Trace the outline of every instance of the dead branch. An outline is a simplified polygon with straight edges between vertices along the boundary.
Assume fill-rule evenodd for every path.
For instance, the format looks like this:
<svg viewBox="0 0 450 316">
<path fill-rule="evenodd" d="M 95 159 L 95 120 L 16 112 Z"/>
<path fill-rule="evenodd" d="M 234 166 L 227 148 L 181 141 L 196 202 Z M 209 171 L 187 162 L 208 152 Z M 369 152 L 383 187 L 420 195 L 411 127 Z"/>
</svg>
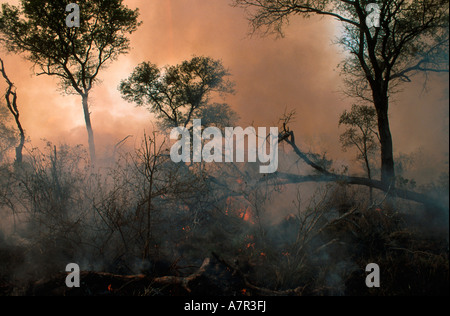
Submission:
<svg viewBox="0 0 450 316">
<path fill-rule="evenodd" d="M 164 276 L 155 278 L 151 281 L 156 284 L 173 285 L 181 285 L 186 291 L 190 293 L 191 291 L 188 285 L 191 281 L 195 280 L 203 274 L 210 263 L 210 258 L 206 258 L 203 262 L 200 268 L 193 274 L 186 277 L 170 276 Z M 108 273 L 100 272 L 96 272 L 96 275 L 103 277 L 105 277 L 119 281 L 130 283 L 130 282 L 137 281 L 150 278 L 146 275 L 142 274 L 138 275 L 117 275 Z"/>
<path fill-rule="evenodd" d="M 217 261 L 218 261 L 230 270 L 232 271 L 232 274 L 238 276 L 244 283 L 245 287 L 256 291 L 264 296 L 291 296 L 295 295 L 297 296 L 301 295 L 305 288 L 305 286 L 300 286 L 294 289 L 282 290 L 281 291 L 273 290 L 257 286 L 253 284 L 249 281 L 247 277 L 238 267 L 233 264 L 229 263 L 220 257 L 215 253 L 213 251 L 213 255 Z"/>
<path fill-rule="evenodd" d="M 154 279 L 153 282 L 155 283 L 162 284 L 177 285 L 181 285 L 188 293 L 192 292 L 188 286 L 190 282 L 196 279 L 202 275 L 203 274 L 210 263 L 210 258 L 206 258 L 203 262 L 200 268 L 193 274 L 187 277 L 167 276 L 159 277 Z"/>
<path fill-rule="evenodd" d="M 400 198 L 409 200 L 440 209 L 444 207 L 436 200 L 424 194 L 399 188 L 392 188 L 392 186 L 381 181 L 366 178 L 335 174 L 327 170 L 310 160 L 306 154 L 302 152 L 295 142 L 294 132 L 286 128 L 279 134 L 279 142 L 285 141 L 287 143 L 291 146 L 296 154 L 311 167 L 320 173 L 320 175 L 300 176 L 300 175 L 280 173 L 277 171 L 276 176 L 280 179 L 275 183 L 278 185 L 311 182 L 338 182 L 357 185 L 361 185 L 381 190 L 386 193 L 392 193 L 392 195 Z"/>
<path fill-rule="evenodd" d="M 436 254 L 431 253 L 429 252 L 417 250 L 412 250 L 404 248 L 398 247 L 389 247 L 390 250 L 403 251 L 404 251 L 411 254 L 416 255 L 422 255 L 430 257 L 436 257 Z"/>
<path fill-rule="evenodd" d="M 8 109 L 13 116 L 15 120 L 20 136 L 20 141 L 16 149 L 16 162 L 21 163 L 23 159 L 22 153 L 25 142 L 25 133 L 20 121 L 20 115 L 19 110 L 17 104 L 17 99 L 18 99 L 15 87 L 13 81 L 12 83 L 6 73 L 3 60 L 0 57 L 0 72 L 5 80 L 8 86 L 7 90 L 5 94 L 6 105 Z"/>
<path fill-rule="evenodd" d="M 346 221 L 349 216 L 354 214 L 358 209 L 356 206 L 349 211 L 337 218 L 332 220 L 323 227 L 316 232 L 315 236 L 319 235 L 324 231 L 331 226 L 335 225 L 343 221 Z"/>
<path fill-rule="evenodd" d="M 114 147 L 114 153 L 116 152 L 118 148 L 124 144 L 129 138 L 133 137 L 133 135 L 129 135 L 117 143 Z"/>
<path fill-rule="evenodd" d="M 120 275 L 103 272 L 81 272 L 81 278 L 90 274 L 94 274 L 100 277 L 103 277 L 119 281 L 124 281 L 128 282 L 129 281 L 140 280 L 148 278 L 149 277 L 143 274 L 135 275 Z"/>
<path fill-rule="evenodd" d="M 99 284 L 112 284 L 121 285 L 115 289 L 104 287 L 104 292 L 108 291 L 112 293 L 119 293 L 128 286 L 136 282 L 145 282 L 145 284 L 180 285 L 189 293 L 191 293 L 191 289 L 189 287 L 189 283 L 202 275 L 206 270 L 210 262 L 210 258 L 206 258 L 200 268 L 193 274 L 186 277 L 166 276 L 154 278 L 153 279 L 148 275 L 143 274 L 133 275 L 121 275 L 103 272 L 81 271 L 80 276 L 81 280 L 88 285 L 95 285 L 98 287 Z M 66 275 L 64 272 L 54 277 L 50 278 L 45 278 L 35 282 L 29 290 L 31 295 L 46 295 L 49 293 L 56 293 L 63 294 L 67 289 L 64 283 Z"/>
<path fill-rule="evenodd" d="M 340 243 L 338 238 L 336 238 L 323 245 L 317 248 L 314 252 L 314 254 L 317 254 L 324 249 L 336 243 L 338 243 L 345 244 L 341 242 Z"/>
</svg>

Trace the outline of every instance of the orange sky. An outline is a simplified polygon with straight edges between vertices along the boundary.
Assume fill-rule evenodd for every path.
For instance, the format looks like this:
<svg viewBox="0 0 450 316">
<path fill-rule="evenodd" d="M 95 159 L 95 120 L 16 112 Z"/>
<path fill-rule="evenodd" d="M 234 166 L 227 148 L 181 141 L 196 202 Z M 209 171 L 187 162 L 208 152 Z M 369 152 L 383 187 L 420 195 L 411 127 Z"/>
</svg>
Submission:
<svg viewBox="0 0 450 316">
<path fill-rule="evenodd" d="M 195 55 L 203 55 L 222 60 L 224 65 L 229 69 L 236 84 L 236 94 L 225 99 L 241 116 L 244 127 L 253 122 L 257 126 L 274 126 L 286 107 L 297 110 L 297 119 L 294 126 L 298 141 L 305 149 L 322 150 L 327 149 L 332 156 L 346 157 L 339 150 L 339 138 L 338 119 L 343 110 L 351 107 L 352 101 L 344 98 L 340 92 L 341 82 L 336 67 L 340 60 L 339 48 L 331 44 L 335 34 L 334 22 L 328 19 L 308 19 L 294 18 L 283 39 L 248 37 L 249 28 L 242 9 L 229 7 L 229 0 L 125 0 L 130 8 L 140 7 L 143 24 L 132 37 L 132 51 L 113 63 L 101 73 L 102 82 L 94 88 L 91 97 L 92 120 L 97 148 L 100 153 L 128 135 L 134 135 L 135 143 L 145 129 L 151 129 L 152 116 L 143 108 L 137 108 L 121 99 L 117 87 L 120 81 L 128 76 L 136 65 L 143 61 L 150 61 L 160 66 L 178 63 Z M 34 76 L 30 64 L 19 57 L 0 52 L 11 80 L 16 83 L 23 125 L 34 146 L 43 138 L 53 141 L 87 145 L 87 136 L 84 123 L 80 97 L 63 95 L 57 91 L 57 79 Z M 427 92 L 423 92 L 420 84 L 409 84 L 403 93 L 396 96 L 397 102 L 391 105 L 391 123 L 396 151 L 407 153 L 421 149 L 432 161 L 431 165 L 441 165 L 448 169 L 442 162 L 448 159 L 448 75 L 430 77 Z M 0 84 L 0 91 L 5 90 L 3 80 Z M 14 3 L 18 1 L 0 1 Z"/>
</svg>

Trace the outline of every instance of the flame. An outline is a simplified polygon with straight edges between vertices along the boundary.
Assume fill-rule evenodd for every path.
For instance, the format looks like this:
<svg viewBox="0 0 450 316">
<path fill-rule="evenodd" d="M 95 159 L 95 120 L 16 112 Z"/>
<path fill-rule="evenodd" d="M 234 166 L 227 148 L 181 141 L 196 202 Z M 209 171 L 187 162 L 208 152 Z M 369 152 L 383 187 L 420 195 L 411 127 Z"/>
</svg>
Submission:
<svg viewBox="0 0 450 316">
<path fill-rule="evenodd" d="M 108 289 L 109 292 L 112 292 L 113 288 L 112 290 L 112 284 L 109 284 L 107 289 Z"/>
<path fill-rule="evenodd" d="M 242 295 L 246 295 L 247 291 L 248 290 L 244 288 L 244 289 L 241 290 Z"/>
<path fill-rule="evenodd" d="M 243 219 L 244 221 L 253 223 L 253 221 L 251 219 L 251 207 L 246 208 L 248 209 L 243 209 L 239 211 L 240 213 L 239 217 Z"/>
<path fill-rule="evenodd" d="M 262 252 L 260 254 L 262 257 L 266 257 L 267 256 L 266 253 Z"/>
</svg>

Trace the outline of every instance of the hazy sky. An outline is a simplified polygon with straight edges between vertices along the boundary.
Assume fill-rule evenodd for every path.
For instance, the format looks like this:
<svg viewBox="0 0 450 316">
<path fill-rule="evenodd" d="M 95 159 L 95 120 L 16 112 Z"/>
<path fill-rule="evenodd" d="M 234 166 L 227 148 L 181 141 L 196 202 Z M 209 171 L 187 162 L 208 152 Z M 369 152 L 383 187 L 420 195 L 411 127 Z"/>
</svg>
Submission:
<svg viewBox="0 0 450 316">
<path fill-rule="evenodd" d="M 241 125 L 244 127 L 253 122 L 257 126 L 274 126 L 286 108 L 297 110 L 297 119 L 293 126 L 298 142 L 306 149 L 327 150 L 334 156 L 339 155 L 339 138 L 338 119 L 343 110 L 351 107 L 352 101 L 344 98 L 340 92 L 341 82 L 337 66 L 341 58 L 338 47 L 331 45 L 337 29 L 331 19 L 310 19 L 294 18 L 286 31 L 286 37 L 282 39 L 270 37 L 247 36 L 250 29 L 242 9 L 230 7 L 228 0 L 125 0 L 130 8 L 140 7 L 143 24 L 131 38 L 133 50 L 112 64 L 101 73 L 102 82 L 94 88 L 91 97 L 92 122 L 99 152 L 130 134 L 138 138 L 143 134 L 144 128 L 151 129 L 152 116 L 143 108 L 138 108 L 122 100 L 117 89 L 120 80 L 125 79 L 140 62 L 149 61 L 160 66 L 178 63 L 195 55 L 203 55 L 222 60 L 225 67 L 229 69 L 236 84 L 236 94 L 225 99 L 242 117 Z M 17 86 L 23 125 L 32 143 L 37 144 L 43 137 L 56 143 L 87 144 L 87 139 L 80 96 L 64 96 L 58 92 L 56 79 L 34 76 L 30 64 L 18 56 L 8 55 L 0 49 L 10 78 Z M 396 152 L 409 153 L 420 149 L 425 153 L 433 153 L 423 160 L 433 159 L 432 165 L 440 164 L 448 158 L 448 75 L 429 77 L 428 91 L 423 91 L 421 83 L 405 85 L 405 92 L 396 96 L 397 101 L 391 105 L 391 122 Z M 1 92 L 5 86 L 3 80 L 0 84 Z M 18 1 L 0 1 L 14 4 Z"/>
</svg>

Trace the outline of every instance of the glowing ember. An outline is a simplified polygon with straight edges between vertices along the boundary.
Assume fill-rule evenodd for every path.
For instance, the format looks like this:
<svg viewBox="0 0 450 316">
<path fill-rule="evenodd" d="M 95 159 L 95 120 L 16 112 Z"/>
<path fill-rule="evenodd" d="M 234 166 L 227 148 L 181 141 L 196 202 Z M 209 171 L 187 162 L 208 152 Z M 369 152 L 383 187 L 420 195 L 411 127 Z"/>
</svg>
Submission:
<svg viewBox="0 0 450 316">
<path fill-rule="evenodd" d="M 292 214 L 290 214 L 285 217 L 285 221 L 289 221 L 294 220 L 297 218 L 296 215 Z"/>
<path fill-rule="evenodd" d="M 108 287 L 108 291 L 111 292 L 112 292 L 113 288 L 112 290 L 112 285 L 111 283 Z"/>
<path fill-rule="evenodd" d="M 248 222 L 253 223 L 251 216 L 251 207 L 246 208 L 248 209 L 243 209 L 239 211 L 239 217 L 243 219 L 244 221 Z"/>
</svg>

